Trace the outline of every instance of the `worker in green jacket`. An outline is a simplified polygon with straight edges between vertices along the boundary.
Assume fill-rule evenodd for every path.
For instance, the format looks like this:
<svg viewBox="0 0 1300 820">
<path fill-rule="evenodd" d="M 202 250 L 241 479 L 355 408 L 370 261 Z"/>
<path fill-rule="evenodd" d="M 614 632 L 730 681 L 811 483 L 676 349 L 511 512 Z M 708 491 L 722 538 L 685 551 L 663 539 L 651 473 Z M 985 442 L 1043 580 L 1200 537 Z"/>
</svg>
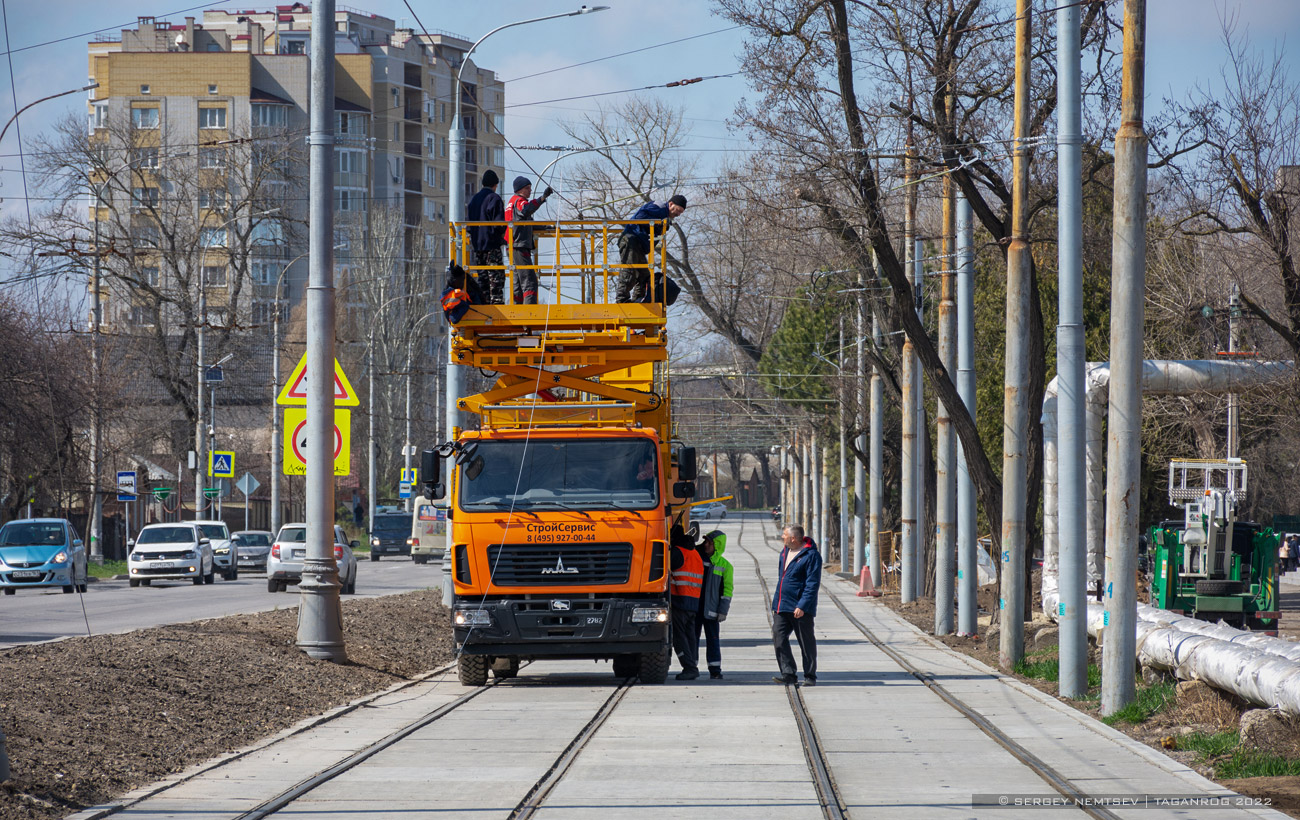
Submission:
<svg viewBox="0 0 1300 820">
<path fill-rule="evenodd" d="M 713 530 L 704 536 L 698 548 L 710 572 L 705 572 L 705 585 L 701 595 L 696 639 L 698 644 L 700 632 L 704 634 L 706 641 L 706 658 L 711 679 L 722 679 L 719 624 L 727 619 L 734 588 L 734 567 L 723 555 L 726 545 L 726 536 L 721 530 Z"/>
</svg>

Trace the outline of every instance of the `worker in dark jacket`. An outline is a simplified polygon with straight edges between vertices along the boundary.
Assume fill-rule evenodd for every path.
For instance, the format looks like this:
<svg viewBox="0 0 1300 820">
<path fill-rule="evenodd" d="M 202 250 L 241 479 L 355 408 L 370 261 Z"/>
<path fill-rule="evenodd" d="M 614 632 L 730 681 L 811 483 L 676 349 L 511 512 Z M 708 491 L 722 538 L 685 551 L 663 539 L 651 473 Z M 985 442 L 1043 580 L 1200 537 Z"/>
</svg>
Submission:
<svg viewBox="0 0 1300 820">
<path fill-rule="evenodd" d="M 538 280 L 537 270 L 533 267 L 533 229 L 520 223 L 531 222 L 534 214 L 547 200 L 554 191 L 551 187 L 546 188 L 541 198 L 530 200 L 533 185 L 528 178 L 519 175 L 513 182 L 514 194 L 505 208 L 505 219 L 512 223 L 507 232 L 507 241 L 511 248 L 512 261 L 516 269 L 515 273 L 514 294 L 516 304 L 537 304 Z"/>
<path fill-rule="evenodd" d="M 705 564 L 690 537 L 685 534 L 679 525 L 675 525 L 671 531 L 670 588 L 672 612 L 672 643 L 682 670 L 675 678 L 679 680 L 694 680 L 699 677 L 698 664 L 699 638 L 697 620 L 705 574 Z"/>
<path fill-rule="evenodd" d="M 494 266 L 495 269 L 479 270 L 478 279 L 481 289 L 491 304 L 504 304 L 504 274 L 502 248 L 505 244 L 506 225 L 476 225 L 469 228 L 473 253 L 473 266 Z M 489 167 L 482 176 L 482 188 L 470 201 L 467 208 L 468 222 L 505 222 L 504 204 L 496 191 L 500 177 Z"/>
<path fill-rule="evenodd" d="M 620 264 L 638 266 L 622 268 L 616 286 L 616 301 L 621 303 L 646 301 L 646 291 L 650 283 L 650 272 L 647 259 L 650 251 L 650 226 L 643 224 L 627 224 L 619 237 Z M 675 194 L 663 206 L 650 201 L 642 205 L 632 216 L 632 220 L 653 220 L 658 221 L 675 219 L 683 213 L 687 206 L 686 198 L 680 194 Z M 665 299 L 663 282 L 657 282 L 654 290 L 657 301 Z M 660 230 L 656 229 L 656 238 L 662 237 Z"/>
<path fill-rule="evenodd" d="M 779 576 L 772 604 L 773 618 L 773 641 L 780 673 L 775 682 L 791 685 L 797 683 L 797 672 L 789 640 L 791 631 L 795 632 L 801 651 L 805 686 L 815 686 L 817 678 L 814 624 L 823 562 L 812 538 L 805 537 L 803 528 L 796 524 L 788 524 L 782 531 L 783 546 L 779 561 Z"/>
</svg>

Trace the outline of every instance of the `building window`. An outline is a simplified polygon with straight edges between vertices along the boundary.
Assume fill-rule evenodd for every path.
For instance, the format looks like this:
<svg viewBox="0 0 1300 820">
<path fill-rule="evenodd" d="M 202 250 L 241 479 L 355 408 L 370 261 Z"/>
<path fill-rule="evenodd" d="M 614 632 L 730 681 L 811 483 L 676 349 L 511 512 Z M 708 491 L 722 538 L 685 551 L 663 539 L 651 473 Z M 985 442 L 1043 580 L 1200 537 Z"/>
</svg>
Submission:
<svg viewBox="0 0 1300 820">
<path fill-rule="evenodd" d="M 200 243 L 202 247 L 211 248 L 223 248 L 227 246 L 227 231 L 225 227 L 219 227 L 215 228 L 203 228 L 200 232 Z"/>
<path fill-rule="evenodd" d="M 250 264 L 251 277 L 254 283 L 261 286 L 274 286 L 281 273 L 281 269 L 276 262 L 265 260 L 253 260 Z"/>
<path fill-rule="evenodd" d="M 443 170 L 444 171 L 439 171 L 440 182 L 440 186 L 441 190 L 446 191 L 447 189 L 447 171 Z"/>
<path fill-rule="evenodd" d="M 341 135 L 358 136 L 365 136 L 366 132 L 366 120 L 365 115 L 358 113 L 340 112 L 336 112 L 337 119 L 336 126 L 336 133 Z"/>
<path fill-rule="evenodd" d="M 273 104 L 260 104 L 256 103 L 251 105 L 251 112 L 252 126 L 257 127 L 281 128 L 287 125 L 288 106 Z"/>
<path fill-rule="evenodd" d="M 199 208 L 223 212 L 225 212 L 227 204 L 227 190 L 219 188 L 206 188 L 199 191 Z"/>
<path fill-rule="evenodd" d="M 131 203 L 133 209 L 139 209 L 149 207 L 156 207 L 159 203 L 159 189 L 156 187 L 133 187 Z"/>
<path fill-rule="evenodd" d="M 227 268 L 224 266 L 203 266 L 202 271 L 202 277 L 206 288 L 223 288 L 227 286 Z"/>
<path fill-rule="evenodd" d="M 392 128 L 392 142 L 401 142 L 401 123 L 393 123 Z"/>
<path fill-rule="evenodd" d="M 158 248 L 160 239 L 160 233 L 157 224 L 150 224 L 146 222 L 133 225 L 131 229 L 131 235 L 133 243 L 137 248 Z"/>
<path fill-rule="evenodd" d="M 132 122 L 134 127 L 138 129 L 157 129 L 159 126 L 159 108 L 132 108 Z"/>
<path fill-rule="evenodd" d="M 155 325 L 156 310 L 153 307 L 144 305 L 134 305 L 130 308 L 129 323 L 135 326 L 146 327 L 151 327 Z"/>
<path fill-rule="evenodd" d="M 140 87 L 140 95 L 151 95 L 151 89 L 150 85 L 146 84 L 142 84 Z"/>
<path fill-rule="evenodd" d="M 281 245 L 285 243 L 285 234 L 284 225 L 281 221 L 273 219 L 265 219 L 253 225 L 250 235 L 250 242 L 255 245 Z"/>
<path fill-rule="evenodd" d="M 218 93 L 218 84 L 208 84 L 208 94 L 213 95 Z M 216 50 L 215 48 L 210 50 Z"/>
<path fill-rule="evenodd" d="M 494 114 L 492 117 L 493 125 L 496 133 L 500 134 L 504 134 L 504 127 L 505 123 L 503 114 Z"/>
<path fill-rule="evenodd" d="M 336 150 L 337 163 L 336 168 L 338 173 L 361 174 L 365 173 L 365 159 L 363 151 L 355 150 Z"/>
<path fill-rule="evenodd" d="M 429 221 L 435 221 L 437 217 L 437 211 L 435 199 L 426 197 L 424 200 L 424 218 Z"/>
<path fill-rule="evenodd" d="M 431 188 L 437 186 L 437 169 L 432 166 L 425 166 L 425 181 Z"/>
<path fill-rule="evenodd" d="M 359 210 L 360 206 L 360 202 L 356 192 L 345 189 L 336 189 L 334 192 L 334 207 L 336 211 L 348 211 Z"/>
<path fill-rule="evenodd" d="M 93 104 L 90 116 L 91 129 L 105 128 L 107 124 L 108 106 L 107 102 Z"/>
<path fill-rule="evenodd" d="M 493 157 L 494 161 L 493 164 L 499 167 L 503 167 L 505 163 L 505 149 L 502 147 L 497 147 L 493 149 Z"/>
<path fill-rule="evenodd" d="M 223 107 L 199 108 L 199 128 L 204 129 L 225 129 L 227 120 L 227 109 Z"/>
<path fill-rule="evenodd" d="M 442 137 L 440 143 L 440 150 L 439 154 L 441 158 L 446 158 L 448 154 L 448 141 L 446 137 Z"/>
<path fill-rule="evenodd" d="M 160 281 L 160 269 L 157 267 L 145 267 L 140 269 L 140 281 L 145 285 L 155 288 L 159 287 Z"/>
<path fill-rule="evenodd" d="M 224 168 L 225 162 L 225 148 L 217 147 L 211 148 L 201 148 L 199 151 L 199 162 L 200 168 L 209 169 L 219 169 Z"/>
<path fill-rule="evenodd" d="M 156 147 L 138 147 L 131 149 L 131 165 L 137 169 L 157 169 L 159 166 L 159 149 Z"/>
<path fill-rule="evenodd" d="M 439 103 L 440 115 L 440 122 L 446 123 L 447 119 L 446 108 L 446 103 Z"/>
<path fill-rule="evenodd" d="M 306 41 L 298 39 L 288 40 L 283 44 L 281 53 L 295 55 L 301 55 L 306 54 Z"/>
</svg>

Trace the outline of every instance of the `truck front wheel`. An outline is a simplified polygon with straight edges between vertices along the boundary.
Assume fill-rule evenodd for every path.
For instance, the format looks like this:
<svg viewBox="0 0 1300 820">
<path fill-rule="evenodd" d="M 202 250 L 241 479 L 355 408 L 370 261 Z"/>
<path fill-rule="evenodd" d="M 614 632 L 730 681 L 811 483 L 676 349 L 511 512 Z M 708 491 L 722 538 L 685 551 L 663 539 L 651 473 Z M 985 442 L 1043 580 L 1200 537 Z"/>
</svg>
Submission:
<svg viewBox="0 0 1300 820">
<path fill-rule="evenodd" d="M 487 683 L 488 669 L 488 660 L 486 656 L 469 655 L 463 654 L 458 658 L 458 675 L 459 681 L 462 685 L 476 687 L 483 686 Z"/>
<path fill-rule="evenodd" d="M 491 667 L 492 674 L 498 680 L 505 679 L 515 678 L 518 673 L 520 663 L 518 657 L 501 657 L 493 659 Z"/>
<path fill-rule="evenodd" d="M 669 647 L 664 647 L 661 651 L 649 653 L 643 653 L 639 655 L 639 681 L 644 684 L 663 684 L 666 680 L 670 663 Z"/>
</svg>

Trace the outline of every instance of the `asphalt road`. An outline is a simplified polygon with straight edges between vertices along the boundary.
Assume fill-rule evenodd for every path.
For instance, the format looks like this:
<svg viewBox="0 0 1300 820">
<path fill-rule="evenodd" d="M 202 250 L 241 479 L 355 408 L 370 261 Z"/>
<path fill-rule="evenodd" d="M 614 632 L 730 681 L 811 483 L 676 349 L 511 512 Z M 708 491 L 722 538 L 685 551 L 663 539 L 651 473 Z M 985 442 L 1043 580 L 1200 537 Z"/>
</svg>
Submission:
<svg viewBox="0 0 1300 820">
<path fill-rule="evenodd" d="M 276 594 L 268 593 L 265 575 L 241 572 L 238 581 L 226 582 L 218 575 L 214 585 L 195 586 L 189 581 L 154 581 L 150 587 L 130 588 L 126 580 L 91 582 L 85 595 L 65 594 L 58 587 L 48 591 L 21 590 L 13 596 L 0 596 L 0 648 L 88 634 L 121 633 L 154 626 L 297 606 L 298 597 L 295 588 Z M 363 558 L 359 563 L 356 597 L 379 596 L 441 586 L 441 573 L 437 562 L 418 566 L 405 557 L 372 562 Z"/>
</svg>

